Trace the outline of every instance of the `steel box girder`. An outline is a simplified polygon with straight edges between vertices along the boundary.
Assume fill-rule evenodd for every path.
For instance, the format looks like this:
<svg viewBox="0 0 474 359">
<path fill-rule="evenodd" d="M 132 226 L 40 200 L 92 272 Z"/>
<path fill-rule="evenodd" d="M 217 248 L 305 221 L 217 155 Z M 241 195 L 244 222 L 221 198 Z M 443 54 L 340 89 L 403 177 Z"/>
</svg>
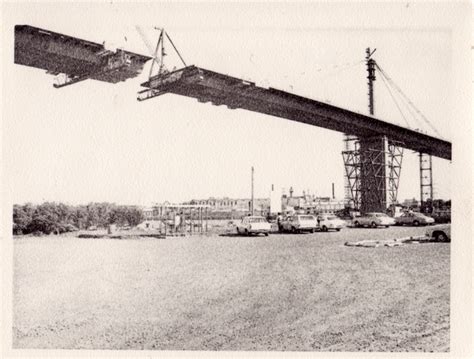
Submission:
<svg viewBox="0 0 474 359">
<path fill-rule="evenodd" d="M 14 63 L 27 66 L 43 69 L 52 74 L 65 74 L 71 77 L 88 77 L 96 80 L 114 83 L 138 76 L 144 65 L 151 57 L 145 56 L 124 50 L 110 51 L 105 49 L 104 45 L 27 25 L 15 25 Z M 110 63 L 121 56 L 128 60 L 126 65 L 112 73 Z"/>
<path fill-rule="evenodd" d="M 376 118 L 344 109 L 325 103 L 271 88 L 264 88 L 257 86 L 253 83 L 193 66 L 189 66 L 170 73 L 155 76 L 141 85 L 151 90 L 159 90 L 160 94 L 171 93 L 195 98 L 202 102 L 210 102 L 216 105 L 225 105 L 231 108 L 239 108 L 287 119 L 341 132 L 360 137 L 368 137 L 384 135 L 392 142 L 404 142 L 404 147 L 419 152 L 427 153 L 445 159 L 451 160 L 451 143 L 447 141 L 382 121 Z"/>
</svg>

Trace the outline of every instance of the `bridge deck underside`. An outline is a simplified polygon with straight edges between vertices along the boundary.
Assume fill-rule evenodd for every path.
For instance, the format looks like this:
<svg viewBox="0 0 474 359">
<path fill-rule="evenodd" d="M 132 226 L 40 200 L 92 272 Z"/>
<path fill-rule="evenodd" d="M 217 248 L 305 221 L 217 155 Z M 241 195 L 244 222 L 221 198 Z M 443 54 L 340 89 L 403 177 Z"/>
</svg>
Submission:
<svg viewBox="0 0 474 359">
<path fill-rule="evenodd" d="M 47 72 L 55 75 L 64 74 L 72 77 L 77 76 L 82 76 L 101 81 L 115 83 L 136 77 L 140 74 L 146 62 L 152 58 L 124 50 L 114 52 L 105 49 L 104 45 L 84 40 L 58 33 L 26 25 L 15 25 L 14 63 L 46 70 Z M 112 71 L 107 66 L 113 61 L 120 60 L 122 53 L 130 60 L 126 65 Z"/>
<path fill-rule="evenodd" d="M 361 137 L 369 137 L 381 135 L 387 136 L 389 142 L 394 141 L 403 143 L 405 148 L 450 160 L 451 156 L 451 143 L 447 141 L 379 120 L 375 118 L 310 99 L 272 88 L 264 88 L 257 86 L 253 83 L 193 66 L 189 66 L 170 73 L 155 76 L 141 86 L 148 88 L 140 93 L 148 93 L 148 98 L 167 93 L 172 93 L 194 98 L 201 102 L 210 102 L 215 105 L 225 105 L 232 109 L 238 108 L 270 115 L 345 133 Z"/>
</svg>

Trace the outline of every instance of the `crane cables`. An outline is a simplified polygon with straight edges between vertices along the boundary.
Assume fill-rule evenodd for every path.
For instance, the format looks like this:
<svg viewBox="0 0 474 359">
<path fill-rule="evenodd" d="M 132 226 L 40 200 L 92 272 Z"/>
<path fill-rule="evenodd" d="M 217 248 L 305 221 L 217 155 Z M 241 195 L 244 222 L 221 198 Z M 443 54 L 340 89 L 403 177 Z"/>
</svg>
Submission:
<svg viewBox="0 0 474 359">
<path fill-rule="evenodd" d="M 383 82 L 387 89 L 395 104 L 403 118 L 408 128 L 410 128 L 411 127 L 403 112 L 400 107 L 400 106 L 397 101 L 391 90 L 387 81 L 383 75 L 381 77 Z"/>
<path fill-rule="evenodd" d="M 164 58 L 167 54 L 165 50 L 165 37 L 166 37 L 181 61 L 186 68 L 187 65 L 171 38 L 165 30 L 165 28 L 153 27 L 154 30 L 158 30 L 160 33 L 156 46 L 154 50 L 148 38 L 141 27 L 141 26 L 136 25 L 135 28 L 148 50 L 153 60 L 150 69 L 149 78 L 151 78 L 153 70 L 153 65 L 156 63 L 157 66 L 159 66 L 159 74 L 164 67 Z M 161 52 L 160 49 L 160 44 L 161 46 Z"/>
<path fill-rule="evenodd" d="M 393 86 L 393 88 L 395 88 L 387 78 L 389 76 L 387 76 L 384 71 L 383 73 L 377 63 L 375 63 L 376 66 L 386 87 L 394 102 L 408 127 L 408 128 L 412 128 L 408 122 L 393 93 L 390 86 Z M 403 102 L 403 105 L 405 105 L 406 109 L 419 125 L 420 127 L 424 127 L 423 126 L 421 122 L 417 117 L 416 115 L 407 103 L 408 102 Z M 397 93 L 399 93 L 398 90 Z"/>
<path fill-rule="evenodd" d="M 353 68 L 360 64 L 364 63 L 366 61 L 364 60 L 359 60 L 361 61 L 356 61 L 351 63 L 347 62 L 343 64 L 340 64 L 332 65 L 332 70 L 326 71 L 329 69 L 325 68 L 317 68 L 319 69 L 315 70 L 321 74 L 315 74 L 317 75 L 315 77 L 319 80 L 325 79 L 339 74 L 342 72 Z"/>
<path fill-rule="evenodd" d="M 426 118 L 423 114 L 413 103 L 408 97 L 400 88 L 381 67 L 376 61 L 375 65 L 382 77 L 382 78 L 388 89 L 387 83 L 400 95 L 405 102 L 405 105 L 408 111 L 411 115 L 417 122 L 417 123 L 421 123 L 419 119 L 420 117 L 439 137 L 443 137 L 430 121 Z M 389 90 L 390 93 L 399 110 L 404 118 L 406 123 L 407 121 L 393 95 L 391 91 Z M 419 118 L 416 116 L 418 114 Z"/>
</svg>

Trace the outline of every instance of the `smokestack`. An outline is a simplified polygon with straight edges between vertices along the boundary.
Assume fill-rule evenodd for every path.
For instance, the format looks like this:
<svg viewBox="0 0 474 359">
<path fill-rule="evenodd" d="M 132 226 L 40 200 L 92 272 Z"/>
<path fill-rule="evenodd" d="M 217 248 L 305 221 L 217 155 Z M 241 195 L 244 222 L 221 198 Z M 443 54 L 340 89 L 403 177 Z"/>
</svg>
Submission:
<svg viewBox="0 0 474 359">
<path fill-rule="evenodd" d="M 251 214 L 254 215 L 254 168 L 252 165 L 251 170 L 251 210 Z"/>
<path fill-rule="evenodd" d="M 335 199 L 335 185 L 336 184 L 332 183 L 332 199 Z"/>
</svg>

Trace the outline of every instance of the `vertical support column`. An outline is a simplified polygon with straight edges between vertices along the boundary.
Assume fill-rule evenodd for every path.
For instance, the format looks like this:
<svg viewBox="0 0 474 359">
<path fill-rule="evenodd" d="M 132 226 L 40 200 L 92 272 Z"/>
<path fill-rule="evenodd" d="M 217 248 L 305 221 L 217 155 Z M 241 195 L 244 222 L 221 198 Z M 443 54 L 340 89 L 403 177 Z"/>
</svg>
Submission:
<svg viewBox="0 0 474 359">
<path fill-rule="evenodd" d="M 389 141 L 388 146 L 388 165 L 387 163 L 388 171 L 388 199 L 390 205 L 394 205 L 399 202 L 397 200 L 398 194 L 398 190 L 401 171 L 403 156 L 403 150 L 402 143 L 397 143 L 393 141 Z"/>
<path fill-rule="evenodd" d="M 376 79 L 375 72 L 375 62 L 376 61 L 371 58 L 372 54 L 376 51 L 371 52 L 370 48 L 366 48 L 366 62 L 368 75 L 367 77 L 368 81 L 368 85 L 369 107 L 369 112 L 372 116 L 374 113 L 374 100 L 373 83 Z"/>
<path fill-rule="evenodd" d="M 254 168 L 252 165 L 251 170 L 251 206 L 250 210 L 252 217 L 254 214 Z"/>
<path fill-rule="evenodd" d="M 362 172 L 363 161 L 359 147 L 359 139 L 346 133 L 344 137 L 345 147 L 343 153 L 343 157 L 346 175 L 345 179 L 346 185 L 346 201 L 350 195 L 354 205 L 354 209 L 365 211 L 373 206 L 372 204 L 368 204 L 370 201 L 367 190 L 373 187 L 365 181 L 366 188 L 365 195 L 362 195 Z M 369 104 L 368 105 L 370 115 L 374 115 L 374 98 L 373 83 L 376 79 L 375 72 L 375 60 L 371 58 L 376 49 L 372 50 L 368 47 L 366 50 L 366 56 L 368 95 Z M 366 151 L 364 157 L 367 163 L 373 163 L 372 154 Z M 367 205 L 363 208 L 362 203 L 364 200 Z M 383 158 L 385 161 L 385 148 L 383 151 Z M 373 169 L 372 165 L 369 170 Z M 380 207 L 378 204 L 376 207 Z"/>
<path fill-rule="evenodd" d="M 193 208 L 189 207 L 188 215 L 189 229 L 189 234 L 192 235 L 192 209 Z M 185 230 L 188 231 L 188 229 Z M 186 227 L 187 229 L 187 226 Z"/>
<path fill-rule="evenodd" d="M 201 207 L 199 207 L 199 229 L 201 236 L 203 232 L 203 208 Z"/>
<path fill-rule="evenodd" d="M 352 200 L 355 210 L 360 210 L 360 175 L 361 167 L 359 147 L 359 140 L 357 137 L 346 134 L 344 136 L 344 151 L 342 152 L 345 170 L 345 200 L 348 201 Z"/>
<path fill-rule="evenodd" d="M 166 213 L 161 217 L 165 219 L 163 220 L 164 226 L 164 234 L 166 238 L 167 235 L 168 218 L 168 216 L 166 212 L 165 210 L 164 212 Z M 163 214 L 163 207 L 160 208 L 162 208 L 162 212 Z"/>
<path fill-rule="evenodd" d="M 186 214 L 185 207 L 182 207 L 181 213 L 180 218 L 181 216 L 180 231 L 183 236 L 184 235 L 186 234 Z"/>
<path fill-rule="evenodd" d="M 386 164 L 387 137 L 383 136 L 374 136 L 372 137 L 364 137 L 360 138 L 360 152 L 361 172 L 360 176 L 361 180 L 361 205 L 360 209 L 362 213 L 371 212 L 385 212 L 387 208 L 387 187 Z"/>
<path fill-rule="evenodd" d="M 423 212 L 431 212 L 432 208 L 429 209 L 427 208 L 428 202 L 432 202 L 433 198 L 433 188 L 432 165 L 432 155 L 426 154 L 419 152 L 420 177 L 420 207 Z"/>
</svg>

